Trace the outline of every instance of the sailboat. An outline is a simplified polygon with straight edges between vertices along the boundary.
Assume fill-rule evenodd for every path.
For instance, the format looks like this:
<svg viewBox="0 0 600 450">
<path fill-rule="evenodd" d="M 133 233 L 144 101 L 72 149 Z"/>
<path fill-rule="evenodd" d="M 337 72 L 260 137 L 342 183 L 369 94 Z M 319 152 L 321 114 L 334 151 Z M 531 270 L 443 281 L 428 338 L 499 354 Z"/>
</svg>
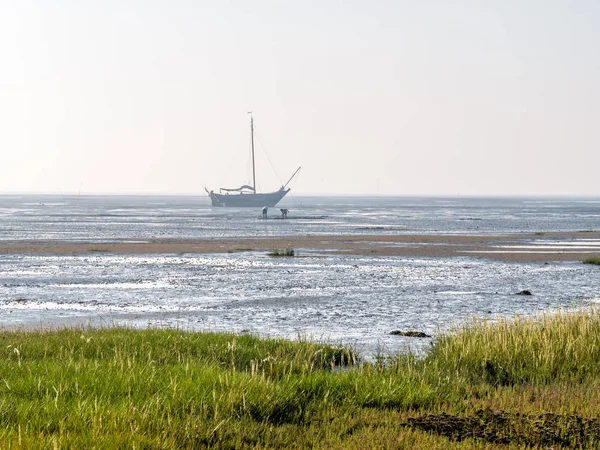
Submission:
<svg viewBox="0 0 600 450">
<path fill-rule="evenodd" d="M 287 186 L 301 169 L 301 166 L 296 170 L 285 184 L 280 187 L 277 191 L 265 193 L 260 193 L 256 192 L 256 177 L 255 162 L 254 139 L 254 124 L 252 114 L 250 117 L 251 141 L 252 171 L 252 186 L 248 185 L 243 185 L 238 188 L 220 188 L 218 193 L 205 189 L 209 196 L 213 207 L 273 207 L 291 190 Z"/>
</svg>

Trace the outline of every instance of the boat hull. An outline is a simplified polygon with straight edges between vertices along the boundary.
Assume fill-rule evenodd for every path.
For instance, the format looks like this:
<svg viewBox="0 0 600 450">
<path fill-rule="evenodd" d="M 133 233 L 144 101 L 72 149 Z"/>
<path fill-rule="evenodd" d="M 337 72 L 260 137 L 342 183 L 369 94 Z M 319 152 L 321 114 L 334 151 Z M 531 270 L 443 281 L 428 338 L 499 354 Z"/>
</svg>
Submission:
<svg viewBox="0 0 600 450">
<path fill-rule="evenodd" d="M 213 207 L 274 207 L 291 189 L 282 189 L 276 192 L 268 193 L 244 194 L 226 194 L 208 193 Z"/>
</svg>

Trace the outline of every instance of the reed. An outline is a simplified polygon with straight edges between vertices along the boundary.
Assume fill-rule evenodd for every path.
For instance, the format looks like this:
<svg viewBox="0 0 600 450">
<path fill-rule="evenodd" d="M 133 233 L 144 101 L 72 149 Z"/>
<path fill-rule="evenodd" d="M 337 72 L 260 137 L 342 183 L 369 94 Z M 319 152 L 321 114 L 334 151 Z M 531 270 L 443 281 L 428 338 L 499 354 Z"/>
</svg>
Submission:
<svg viewBox="0 0 600 450">
<path fill-rule="evenodd" d="M 493 321 L 475 319 L 452 333 L 438 339 L 426 359 L 439 369 L 459 378 L 465 378 L 470 381 L 480 380 L 497 385 L 510 385 L 526 383 L 537 384 L 560 382 L 580 382 L 591 377 L 596 377 L 600 369 L 600 313 L 598 309 L 573 313 L 558 312 L 534 317 L 518 317 L 514 319 L 501 319 Z"/>
</svg>

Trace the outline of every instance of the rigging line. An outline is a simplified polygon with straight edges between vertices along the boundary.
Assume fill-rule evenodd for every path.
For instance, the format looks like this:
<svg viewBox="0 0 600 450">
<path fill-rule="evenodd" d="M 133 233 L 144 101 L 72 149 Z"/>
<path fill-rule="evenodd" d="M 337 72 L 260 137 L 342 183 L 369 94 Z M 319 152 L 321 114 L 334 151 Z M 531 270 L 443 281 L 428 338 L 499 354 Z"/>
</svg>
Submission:
<svg viewBox="0 0 600 450">
<path fill-rule="evenodd" d="M 248 158 L 246 162 L 245 175 L 249 177 L 248 179 L 244 178 L 244 184 L 252 184 L 252 145 L 251 141 L 249 142 L 248 143 Z"/>
<path fill-rule="evenodd" d="M 278 179 L 280 184 L 283 185 L 282 179 L 281 176 L 277 170 L 270 156 L 262 142 L 259 137 L 255 126 L 254 132 L 255 136 L 258 141 L 270 164 Z"/>
</svg>

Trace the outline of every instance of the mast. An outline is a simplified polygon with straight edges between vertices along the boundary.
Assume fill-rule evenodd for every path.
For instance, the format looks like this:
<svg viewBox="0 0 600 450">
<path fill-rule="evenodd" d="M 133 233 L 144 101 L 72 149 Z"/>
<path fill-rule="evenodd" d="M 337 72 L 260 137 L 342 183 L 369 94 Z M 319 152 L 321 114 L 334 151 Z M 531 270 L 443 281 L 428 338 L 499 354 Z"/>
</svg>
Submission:
<svg viewBox="0 0 600 450">
<path fill-rule="evenodd" d="M 251 126 L 251 143 L 252 161 L 252 165 L 253 185 L 253 190 L 256 195 L 256 189 L 255 168 L 255 156 L 254 145 L 253 124 L 253 117 L 251 112 L 250 111 L 251 116 L 251 120 L 250 124 Z"/>
</svg>

